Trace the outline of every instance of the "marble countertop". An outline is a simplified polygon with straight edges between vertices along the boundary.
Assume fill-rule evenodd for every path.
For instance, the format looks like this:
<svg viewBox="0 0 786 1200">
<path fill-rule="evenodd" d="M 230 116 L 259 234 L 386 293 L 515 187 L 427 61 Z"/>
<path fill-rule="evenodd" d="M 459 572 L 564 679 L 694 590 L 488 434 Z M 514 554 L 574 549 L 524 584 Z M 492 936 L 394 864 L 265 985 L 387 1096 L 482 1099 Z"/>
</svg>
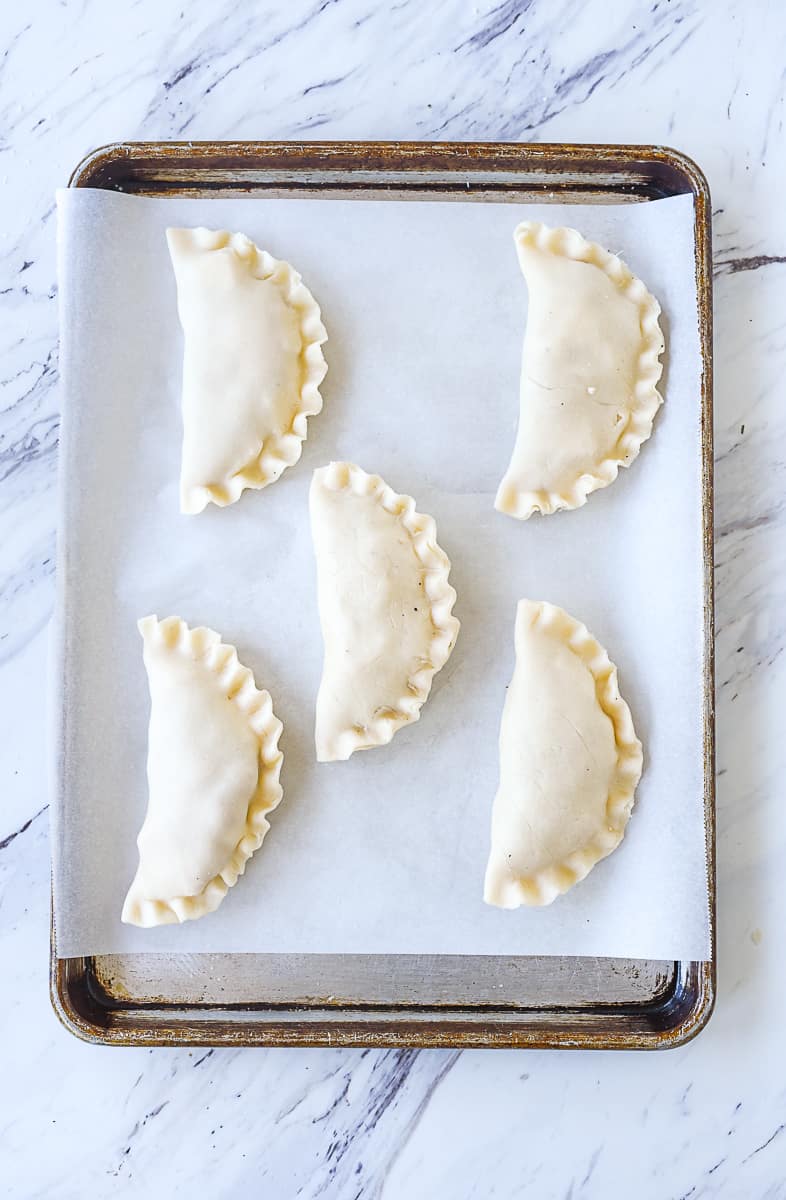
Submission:
<svg viewBox="0 0 786 1200">
<path fill-rule="evenodd" d="M 3 803 L 0 819 L 0 1043 L 5 1084 L 0 1095 L 0 1193 L 15 1197 L 228 1195 L 467 1200 L 471 1198 L 786 1197 L 786 1026 L 782 1018 L 786 967 L 777 920 L 786 898 L 781 851 L 786 851 L 785 742 L 779 715 L 786 698 L 786 450 L 782 373 L 786 367 L 786 230 L 783 217 L 786 14 L 778 3 L 719 0 L 552 0 L 371 4 L 366 0 L 304 0 L 240 6 L 225 0 L 144 0 L 115 6 L 92 0 L 29 0 L 0 10 L 0 346 L 0 637 Z M 82 1045 L 60 1027 L 50 1008 L 47 985 L 49 891 L 45 691 L 46 627 L 52 609 L 58 419 L 54 190 L 87 151 L 108 141 L 177 138 L 346 138 L 669 143 L 693 156 L 708 174 L 714 202 L 716 309 L 716 458 L 719 984 L 717 1011 L 697 1041 L 665 1054 L 509 1052 L 113 1050 Z"/>
</svg>

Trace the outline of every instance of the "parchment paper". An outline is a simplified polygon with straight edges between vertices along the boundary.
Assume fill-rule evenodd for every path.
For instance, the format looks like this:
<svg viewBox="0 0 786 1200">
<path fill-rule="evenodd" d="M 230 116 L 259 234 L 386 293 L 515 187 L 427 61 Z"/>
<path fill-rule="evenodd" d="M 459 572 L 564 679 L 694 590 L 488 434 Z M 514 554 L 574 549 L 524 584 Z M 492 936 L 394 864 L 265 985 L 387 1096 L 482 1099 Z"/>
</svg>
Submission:
<svg viewBox="0 0 786 1200">
<path fill-rule="evenodd" d="M 54 903 L 59 956 L 142 951 L 549 954 L 702 959 L 709 954 L 701 734 L 700 367 L 691 197 L 614 207 L 303 199 L 145 199 L 74 189 L 58 194 L 64 428 L 55 689 Z M 664 407 L 638 461 L 579 511 L 519 523 L 493 511 L 493 497 L 514 443 L 526 294 L 511 236 L 524 216 L 571 224 L 624 257 L 662 302 L 667 343 Z M 135 839 L 145 811 L 148 696 L 136 619 L 152 611 L 216 628 L 271 693 L 284 729 L 283 799 L 265 843 L 216 914 L 180 927 L 140 930 L 120 924 L 121 904 L 137 862 Z M 645 749 L 645 770 L 624 844 L 584 882 L 545 910 L 494 911 L 481 901 L 492 802 L 497 784 L 499 719 L 512 668 L 514 607 L 520 596 L 552 599 L 588 625 L 612 656 Z M 178 513 L 182 339 L 163 230 L 169 223 L 238 229 L 299 269 L 321 306 L 329 335 L 323 414 L 310 420 L 302 461 L 264 492 L 247 492 L 235 506 L 188 518 Z M 347 764 L 316 764 L 312 722 L 322 654 L 306 496 L 313 467 L 345 457 L 380 475 L 436 518 L 440 542 L 452 560 L 462 634 L 417 723 L 398 733 L 389 747 L 356 754 Z"/>
</svg>

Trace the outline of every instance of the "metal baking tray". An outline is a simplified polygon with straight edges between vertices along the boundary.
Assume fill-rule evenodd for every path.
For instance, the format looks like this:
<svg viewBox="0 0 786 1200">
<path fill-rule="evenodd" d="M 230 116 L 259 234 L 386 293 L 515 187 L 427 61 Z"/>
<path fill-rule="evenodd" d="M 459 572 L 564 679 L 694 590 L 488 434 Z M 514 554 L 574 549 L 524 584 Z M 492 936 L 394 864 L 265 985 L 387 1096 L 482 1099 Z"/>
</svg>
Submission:
<svg viewBox="0 0 786 1200">
<path fill-rule="evenodd" d="M 92 152 L 75 170 L 69 186 L 100 188 L 153 196 L 182 195 L 336 196 L 385 199 L 450 198 L 549 202 L 642 202 L 687 192 L 695 199 L 696 263 L 702 355 L 703 613 L 704 629 L 703 684 L 704 789 L 712 955 L 711 961 L 638 961 L 591 958 L 380 955 L 137 955 L 58 959 L 52 938 L 50 981 L 53 1007 L 67 1028 L 88 1042 L 121 1045 L 332 1045 L 658 1049 L 683 1044 L 703 1027 L 712 1012 L 715 993 L 712 338 L 711 210 L 707 180 L 695 164 L 677 151 L 653 146 L 383 143 L 187 143 L 119 143 Z"/>
</svg>

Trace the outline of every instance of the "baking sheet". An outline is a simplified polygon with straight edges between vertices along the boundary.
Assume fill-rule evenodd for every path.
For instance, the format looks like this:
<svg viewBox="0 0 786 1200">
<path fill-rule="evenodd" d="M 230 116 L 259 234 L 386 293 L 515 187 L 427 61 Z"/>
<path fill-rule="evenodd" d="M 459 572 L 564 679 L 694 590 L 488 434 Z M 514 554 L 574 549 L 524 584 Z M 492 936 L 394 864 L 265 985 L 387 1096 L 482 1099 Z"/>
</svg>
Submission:
<svg viewBox="0 0 786 1200">
<path fill-rule="evenodd" d="M 55 923 L 58 955 L 155 951 L 601 955 L 613 957 L 704 959 L 710 950 L 702 782 L 701 674 L 700 364 L 691 197 L 614 207 L 387 201 L 142 199 L 80 189 L 58 195 L 64 425 L 59 614 L 54 665 L 57 708 L 53 837 Z M 493 497 L 514 440 L 526 295 L 510 234 L 526 215 L 572 224 L 621 254 L 662 301 L 668 343 L 664 408 L 638 462 L 579 511 L 520 524 L 494 512 Z M 145 931 L 122 926 L 118 912 L 136 864 L 135 837 L 144 813 L 147 695 L 136 618 L 153 610 L 217 628 L 271 693 L 284 727 L 284 797 L 264 846 L 218 912 L 199 922 Z M 610 651 L 645 748 L 645 770 L 625 842 L 587 880 L 548 909 L 499 912 L 481 903 L 491 804 L 496 787 L 498 722 L 512 666 L 514 606 L 520 595 L 553 600 L 584 621 Z M 191 519 L 178 514 L 180 334 L 163 231 L 167 224 L 201 224 L 241 230 L 297 267 L 321 304 L 330 337 L 324 413 L 311 421 L 302 461 L 272 487 Z M 436 518 L 441 543 L 451 557 L 463 632 L 417 724 L 398 733 L 392 744 L 337 764 L 315 764 L 311 729 L 321 653 L 307 507 L 311 468 L 345 456 L 378 473 Z"/>
</svg>

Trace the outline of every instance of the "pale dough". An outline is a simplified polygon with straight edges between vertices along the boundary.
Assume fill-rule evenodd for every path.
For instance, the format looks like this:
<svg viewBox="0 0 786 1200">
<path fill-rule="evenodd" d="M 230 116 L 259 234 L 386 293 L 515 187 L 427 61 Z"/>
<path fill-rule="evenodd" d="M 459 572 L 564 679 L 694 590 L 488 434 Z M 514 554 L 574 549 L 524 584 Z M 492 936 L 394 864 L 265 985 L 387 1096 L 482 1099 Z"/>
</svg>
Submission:
<svg viewBox="0 0 786 1200">
<path fill-rule="evenodd" d="M 502 512 L 524 520 L 537 511 L 546 514 L 583 505 L 591 492 L 606 486 L 616 478 L 619 467 L 629 466 L 650 434 L 661 399 L 656 387 L 663 369 L 658 359 L 664 348 L 657 301 L 618 258 L 569 228 L 551 228 L 538 222 L 522 222 L 514 233 L 520 266 L 527 283 L 529 303 L 521 373 L 519 426 L 510 465 L 499 487 L 495 507 Z"/>
<path fill-rule="evenodd" d="M 483 891 L 486 902 L 503 908 L 548 904 L 584 877 L 598 861 L 613 851 L 622 839 L 642 769 L 642 749 L 634 731 L 631 714 L 619 691 L 616 666 L 584 626 L 553 604 L 522 599 L 518 605 L 515 629 L 516 664 L 504 705 L 500 736 L 500 784 L 493 806 L 491 848 Z"/>
<path fill-rule="evenodd" d="M 191 630 L 178 616 L 161 621 L 152 615 L 139 622 L 151 700 L 147 768 L 150 799 L 138 840 L 139 866 L 123 907 L 122 921 L 141 926 L 167 924 L 203 916 L 217 907 L 245 869 L 246 862 L 259 847 L 269 827 L 266 814 L 278 804 L 282 795 L 279 779 L 282 757 L 277 744 L 283 726 L 273 713 L 270 694 L 256 689 L 251 671 L 239 664 L 235 648 L 222 642 L 217 632 L 204 628 Z"/>
<path fill-rule="evenodd" d="M 324 664 L 316 711 L 316 744 L 318 761 L 346 760 L 356 750 L 386 744 L 401 726 L 418 719 L 435 673 L 445 664 L 455 644 L 460 622 L 451 614 L 456 594 L 448 581 L 450 562 L 437 543 L 434 519 L 417 512 L 412 498 L 396 494 L 379 476 L 369 475 L 352 463 L 333 463 L 314 472 L 310 496 L 311 521 L 317 565 L 319 610 L 324 643 Z"/>
<path fill-rule="evenodd" d="M 319 413 L 322 403 L 319 386 L 328 370 L 320 347 L 327 339 L 317 303 L 289 263 L 278 261 L 243 235 L 199 228 L 166 230 L 177 286 L 178 310 L 185 337 L 182 401 L 184 425 L 180 493 L 183 513 L 200 513 L 210 501 L 221 506 L 235 502 L 245 488 L 262 488 L 277 479 L 285 469 L 298 460 L 307 431 L 307 417 Z"/>
</svg>

